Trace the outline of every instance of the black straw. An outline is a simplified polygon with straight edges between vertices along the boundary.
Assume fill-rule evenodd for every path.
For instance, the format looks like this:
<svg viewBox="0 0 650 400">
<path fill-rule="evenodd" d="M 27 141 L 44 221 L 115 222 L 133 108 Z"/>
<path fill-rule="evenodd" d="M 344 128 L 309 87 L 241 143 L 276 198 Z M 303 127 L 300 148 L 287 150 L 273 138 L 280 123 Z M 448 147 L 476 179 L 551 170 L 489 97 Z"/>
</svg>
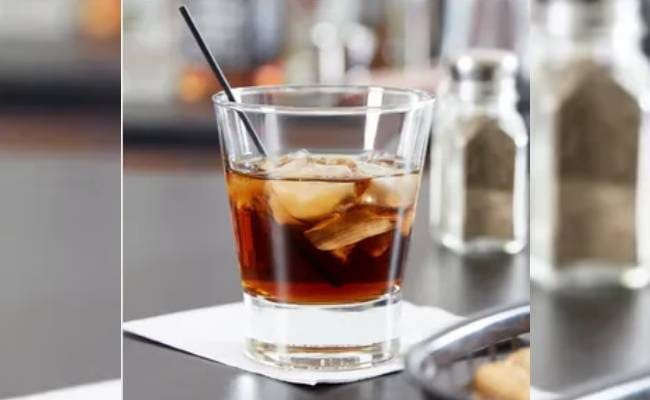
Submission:
<svg viewBox="0 0 650 400">
<path fill-rule="evenodd" d="M 218 63 L 210 50 L 207 46 L 185 4 L 179 8 L 180 12 L 188 26 L 196 42 L 220 84 L 224 90 L 229 101 L 236 102 L 231 87 Z M 237 112 L 250 135 L 250 137 L 258 151 L 264 156 L 266 156 L 267 152 L 246 114 L 238 110 Z"/>
<path fill-rule="evenodd" d="M 211 68 L 226 94 L 228 99 L 232 102 L 236 102 L 229 83 L 219 65 L 200 34 L 186 6 L 182 5 L 179 10 L 192 33 L 198 45 Z M 247 116 L 242 111 L 237 111 L 250 136 L 258 150 L 264 157 L 268 154 Z M 340 279 L 325 268 L 316 260 L 312 260 L 312 264 L 317 273 L 318 273 L 334 287 L 340 287 L 341 283 Z"/>
</svg>

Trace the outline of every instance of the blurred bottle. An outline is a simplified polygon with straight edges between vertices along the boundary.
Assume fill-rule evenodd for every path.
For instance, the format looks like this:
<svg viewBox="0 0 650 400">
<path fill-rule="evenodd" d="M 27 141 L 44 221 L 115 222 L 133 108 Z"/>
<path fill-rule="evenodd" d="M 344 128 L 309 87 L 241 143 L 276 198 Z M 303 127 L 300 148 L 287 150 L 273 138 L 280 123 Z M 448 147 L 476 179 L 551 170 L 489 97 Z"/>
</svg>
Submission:
<svg viewBox="0 0 650 400">
<path fill-rule="evenodd" d="M 311 39 L 309 34 L 316 21 L 315 12 L 318 1 L 288 0 L 287 7 L 287 40 L 284 50 L 284 73 L 286 83 L 297 84 L 314 83 L 318 81 L 317 74 L 317 61 L 314 53 L 312 50 Z"/>
<path fill-rule="evenodd" d="M 285 50 L 285 80 L 289 83 L 343 84 L 352 76 L 358 77 L 367 73 L 375 56 L 377 47 L 376 35 L 370 27 L 362 23 L 361 19 L 364 8 L 364 2 L 349 2 L 333 0 L 291 0 L 288 4 L 288 35 Z"/>
<path fill-rule="evenodd" d="M 391 66 L 406 69 L 412 69 L 425 68 L 431 65 L 432 51 L 432 34 L 434 30 L 434 20 L 437 20 L 437 13 L 440 1 L 427 0 L 388 0 L 386 4 L 387 26 L 387 42 L 384 51 L 388 52 Z"/>
<path fill-rule="evenodd" d="M 552 289 L 566 289 L 618 285 L 634 289 L 650 283 L 650 143 L 650 69 L 641 51 L 640 42 L 644 29 L 639 16 L 639 2 L 635 0 L 548 0 L 540 3 L 534 29 L 536 47 L 532 66 L 531 209 L 531 277 L 537 283 Z"/>
<path fill-rule="evenodd" d="M 76 13 L 77 0 L 0 0 L 0 39 L 5 40 L 48 42 L 57 42 L 73 38 L 76 30 L 77 22 L 75 17 Z"/>
<path fill-rule="evenodd" d="M 528 52 L 529 0 L 492 0 L 488 1 L 474 0 L 456 0 L 445 2 L 444 13 L 444 24 L 442 46 L 442 53 L 443 57 L 453 58 L 459 53 L 472 48 L 494 48 L 516 52 L 521 65 L 520 73 L 528 81 Z"/>
<path fill-rule="evenodd" d="M 115 0 L 13 0 L 0 0 L 0 37 L 4 39 L 15 39 L 44 42 L 53 41 L 57 42 L 71 40 L 78 34 L 91 39 L 102 40 L 119 40 L 121 28 L 121 0 Z"/>
<path fill-rule="evenodd" d="M 528 139 L 524 122 L 516 109 L 517 94 L 515 83 L 518 62 L 512 53 L 495 50 L 474 50 L 462 54 L 447 65 L 447 76 L 440 91 L 435 135 L 432 148 L 431 193 L 431 223 L 434 235 L 443 245 L 463 254 L 498 253 L 516 253 L 523 249 L 526 243 L 528 223 L 527 206 L 527 147 Z"/>
<path fill-rule="evenodd" d="M 119 41 L 121 33 L 121 0 L 79 0 L 78 6 L 79 8 L 79 24 L 82 35 L 92 40 L 96 40 L 103 41 L 108 40 Z"/>
<path fill-rule="evenodd" d="M 213 53 L 233 86 L 245 86 L 255 84 L 270 84 L 282 82 L 278 60 L 284 35 L 285 0 L 188 0 L 186 3 Z M 181 102 L 194 103 L 205 101 L 220 88 L 190 33 L 184 28 L 181 33 L 181 54 L 182 59 L 177 84 L 177 92 Z"/>
<path fill-rule="evenodd" d="M 175 94 L 175 81 L 178 68 L 178 61 L 177 39 L 180 27 L 176 22 L 179 17 L 174 2 L 162 2 L 158 0 L 124 0 L 124 66 L 123 75 L 124 85 L 123 89 L 125 101 L 131 103 L 163 103 L 172 101 Z"/>
<path fill-rule="evenodd" d="M 443 0 L 385 0 L 372 3 L 375 7 L 369 7 L 368 1 L 362 17 L 373 30 L 377 49 L 370 65 L 372 69 L 364 76 L 360 74 L 348 74 L 348 81 L 352 83 L 401 87 L 435 91 L 439 73 L 434 69 L 435 59 L 439 56 L 442 25 Z"/>
</svg>

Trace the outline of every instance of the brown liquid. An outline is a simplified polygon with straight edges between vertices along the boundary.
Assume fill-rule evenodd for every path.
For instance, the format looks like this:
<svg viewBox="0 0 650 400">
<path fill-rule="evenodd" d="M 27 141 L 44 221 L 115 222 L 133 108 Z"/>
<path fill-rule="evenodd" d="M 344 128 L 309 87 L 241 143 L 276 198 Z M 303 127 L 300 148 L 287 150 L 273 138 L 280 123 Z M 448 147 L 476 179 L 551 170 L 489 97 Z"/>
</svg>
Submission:
<svg viewBox="0 0 650 400">
<path fill-rule="evenodd" d="M 228 171 L 227 178 L 235 236 L 244 289 L 249 295 L 259 295 L 274 301 L 299 304 L 333 304 L 366 301 L 380 297 L 400 285 L 407 251 L 417 192 L 418 174 L 387 177 L 359 178 L 340 180 L 272 179 L 267 176 Z"/>
</svg>

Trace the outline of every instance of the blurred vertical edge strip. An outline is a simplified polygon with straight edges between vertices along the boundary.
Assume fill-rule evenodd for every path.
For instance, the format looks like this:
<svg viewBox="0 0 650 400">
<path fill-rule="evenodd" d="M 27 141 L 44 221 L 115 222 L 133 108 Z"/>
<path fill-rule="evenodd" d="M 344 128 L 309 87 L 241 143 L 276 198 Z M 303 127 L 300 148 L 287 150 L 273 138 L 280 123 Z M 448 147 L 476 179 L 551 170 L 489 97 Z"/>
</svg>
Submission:
<svg viewBox="0 0 650 400">
<path fill-rule="evenodd" d="M 0 398 L 19 396 L 78 385 L 119 378 L 121 358 L 121 159 L 120 155 L 121 123 L 121 0 L 0 0 L 0 185 L 2 192 L 0 203 L 0 381 Z"/>
<path fill-rule="evenodd" d="M 641 0 L 641 7 L 643 19 L 648 29 L 646 33 L 645 37 L 643 41 L 644 53 L 650 57 L 650 0 Z"/>
</svg>

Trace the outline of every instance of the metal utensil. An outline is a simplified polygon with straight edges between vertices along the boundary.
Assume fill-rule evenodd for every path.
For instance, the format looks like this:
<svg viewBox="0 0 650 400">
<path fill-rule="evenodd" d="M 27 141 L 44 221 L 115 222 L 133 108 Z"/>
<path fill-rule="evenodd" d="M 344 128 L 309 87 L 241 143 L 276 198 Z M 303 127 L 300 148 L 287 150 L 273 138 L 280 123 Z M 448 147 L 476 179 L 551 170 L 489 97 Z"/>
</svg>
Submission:
<svg viewBox="0 0 650 400">
<path fill-rule="evenodd" d="M 506 308 L 488 311 L 444 331 L 416 345 L 406 356 L 406 368 L 409 375 L 422 389 L 424 393 L 435 399 L 456 400 L 472 399 L 471 381 L 478 366 L 488 361 L 493 361 L 521 347 L 527 346 L 529 342 L 527 336 L 530 331 L 530 306 L 527 302 Z"/>
</svg>

